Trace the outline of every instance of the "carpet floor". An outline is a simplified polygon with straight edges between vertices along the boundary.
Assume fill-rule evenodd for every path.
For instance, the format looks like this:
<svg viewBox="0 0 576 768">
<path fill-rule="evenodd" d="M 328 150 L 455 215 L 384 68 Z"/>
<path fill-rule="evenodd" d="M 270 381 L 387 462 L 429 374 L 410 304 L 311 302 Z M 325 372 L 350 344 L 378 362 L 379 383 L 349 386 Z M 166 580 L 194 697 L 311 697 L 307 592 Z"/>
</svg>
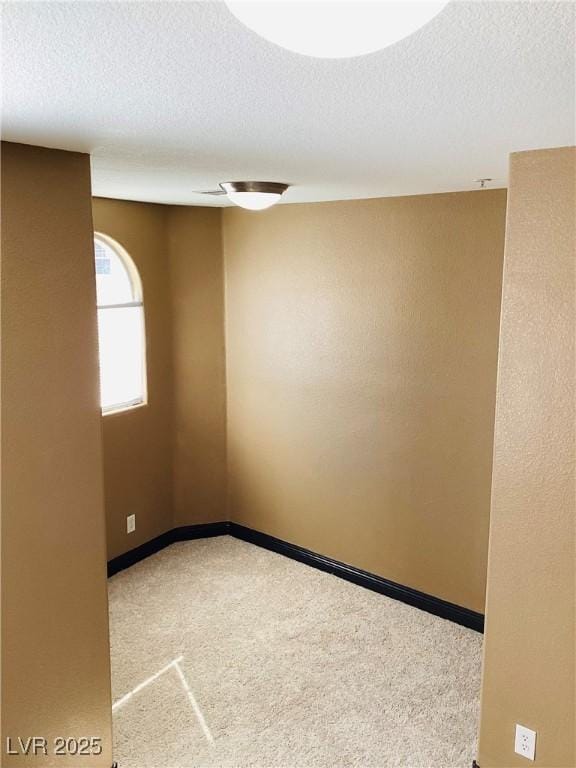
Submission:
<svg viewBox="0 0 576 768">
<path fill-rule="evenodd" d="M 123 768 L 470 768 L 475 753 L 479 703 L 482 635 L 237 539 L 225 537 L 177 543 L 109 579 L 115 758 Z"/>
</svg>

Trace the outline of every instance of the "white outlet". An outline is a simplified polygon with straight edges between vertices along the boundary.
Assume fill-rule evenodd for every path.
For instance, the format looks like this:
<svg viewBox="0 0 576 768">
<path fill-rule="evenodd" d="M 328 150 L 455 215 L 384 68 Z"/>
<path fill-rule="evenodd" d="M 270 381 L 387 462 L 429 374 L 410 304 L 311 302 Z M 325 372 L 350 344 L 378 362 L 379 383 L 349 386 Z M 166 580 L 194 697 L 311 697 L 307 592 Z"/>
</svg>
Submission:
<svg viewBox="0 0 576 768">
<path fill-rule="evenodd" d="M 530 760 L 535 761 L 536 732 L 522 725 L 516 724 L 515 737 L 515 752 L 520 755 Z"/>
<path fill-rule="evenodd" d="M 127 522 L 127 533 L 131 533 L 135 531 L 136 525 L 135 514 L 134 514 L 127 516 L 126 520 Z"/>
</svg>

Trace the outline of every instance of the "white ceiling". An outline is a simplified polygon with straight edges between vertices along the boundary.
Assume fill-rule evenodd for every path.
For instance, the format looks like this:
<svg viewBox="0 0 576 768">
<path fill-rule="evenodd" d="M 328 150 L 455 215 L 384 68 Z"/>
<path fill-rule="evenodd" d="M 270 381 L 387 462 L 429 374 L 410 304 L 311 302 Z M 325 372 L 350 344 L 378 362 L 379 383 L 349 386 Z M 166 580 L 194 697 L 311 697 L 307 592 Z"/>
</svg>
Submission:
<svg viewBox="0 0 576 768">
<path fill-rule="evenodd" d="M 215 188 L 220 181 L 250 179 L 285 181 L 295 185 L 285 194 L 286 202 L 372 197 L 474 189 L 476 177 L 494 177 L 494 186 L 506 186 L 508 154 L 512 151 L 574 144 L 574 3 L 467 1 L 453 0 L 433 21 L 412 36 L 380 52 L 355 59 L 318 60 L 291 53 L 268 43 L 241 25 L 221 2 L 15 2 L 3 6 L 3 137 L 8 140 L 91 153 L 95 195 L 168 203 L 223 205 L 227 199 L 198 196 L 194 190 Z"/>
</svg>

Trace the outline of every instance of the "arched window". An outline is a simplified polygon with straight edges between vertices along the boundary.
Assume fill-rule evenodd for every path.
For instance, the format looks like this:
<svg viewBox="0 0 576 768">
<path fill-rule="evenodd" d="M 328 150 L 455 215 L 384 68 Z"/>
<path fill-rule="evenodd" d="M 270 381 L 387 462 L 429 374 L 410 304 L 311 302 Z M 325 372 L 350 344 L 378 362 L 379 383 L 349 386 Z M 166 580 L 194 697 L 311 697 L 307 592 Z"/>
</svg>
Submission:
<svg viewBox="0 0 576 768">
<path fill-rule="evenodd" d="M 138 272 L 131 258 L 122 247 L 108 236 L 95 234 L 95 260 L 99 345 L 101 405 L 103 414 L 125 409 L 146 403 L 146 376 L 145 331 L 142 286 Z"/>
</svg>

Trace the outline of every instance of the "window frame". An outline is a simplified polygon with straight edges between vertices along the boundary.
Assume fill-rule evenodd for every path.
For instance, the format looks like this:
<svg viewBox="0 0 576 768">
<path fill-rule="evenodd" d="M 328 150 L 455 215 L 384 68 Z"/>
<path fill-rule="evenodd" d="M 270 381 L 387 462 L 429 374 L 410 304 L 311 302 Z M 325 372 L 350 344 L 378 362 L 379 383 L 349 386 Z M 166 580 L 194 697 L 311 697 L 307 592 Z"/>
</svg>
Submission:
<svg viewBox="0 0 576 768">
<path fill-rule="evenodd" d="M 102 416 L 107 416 L 137 409 L 148 405 L 147 366 L 147 343 L 143 285 L 138 269 L 131 256 L 119 242 L 105 233 L 94 230 L 93 235 L 93 242 L 99 241 L 105 246 L 111 249 L 118 257 L 127 271 L 133 294 L 137 298 L 130 302 L 107 304 L 100 304 L 96 294 L 96 309 L 98 314 L 100 310 L 111 310 L 120 308 L 141 307 L 140 315 L 142 327 L 142 394 L 139 398 L 107 406 L 100 405 Z M 98 340 L 99 368 L 100 366 L 100 340 Z"/>
</svg>

